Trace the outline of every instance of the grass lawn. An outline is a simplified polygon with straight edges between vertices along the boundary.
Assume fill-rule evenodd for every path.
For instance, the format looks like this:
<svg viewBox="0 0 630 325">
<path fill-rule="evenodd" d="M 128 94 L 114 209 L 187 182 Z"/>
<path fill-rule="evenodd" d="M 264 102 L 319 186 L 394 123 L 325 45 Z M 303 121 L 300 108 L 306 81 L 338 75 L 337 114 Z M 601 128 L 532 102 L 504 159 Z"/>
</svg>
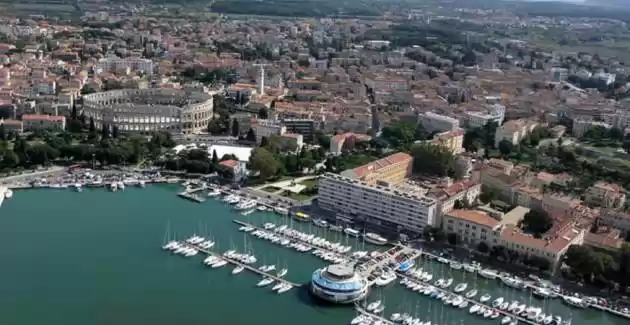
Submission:
<svg viewBox="0 0 630 325">
<path fill-rule="evenodd" d="M 316 178 L 314 179 L 305 180 L 299 183 L 300 184 L 306 186 L 307 188 L 311 188 L 318 184 L 319 180 L 319 179 Z"/>
<path fill-rule="evenodd" d="M 273 186 L 267 186 L 263 188 L 260 190 L 270 193 L 272 193 L 277 191 L 281 189 Z"/>
<path fill-rule="evenodd" d="M 313 196 L 306 195 L 302 194 L 301 193 L 297 194 L 287 191 L 282 191 L 284 192 L 280 193 L 281 196 L 289 198 L 300 201 L 303 201 L 311 199 Z"/>
</svg>

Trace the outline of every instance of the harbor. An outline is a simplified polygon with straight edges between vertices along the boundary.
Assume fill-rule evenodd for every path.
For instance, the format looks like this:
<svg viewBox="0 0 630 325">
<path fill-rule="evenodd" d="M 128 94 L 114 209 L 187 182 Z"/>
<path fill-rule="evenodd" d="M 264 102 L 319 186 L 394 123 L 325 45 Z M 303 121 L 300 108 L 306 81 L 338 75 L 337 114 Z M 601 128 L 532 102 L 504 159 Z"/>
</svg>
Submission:
<svg viewBox="0 0 630 325">
<path fill-rule="evenodd" d="M 187 322 L 248 324 L 260 322 L 288 325 L 297 320 L 307 325 L 328 324 L 347 324 L 356 316 L 354 308 L 326 308 L 305 294 L 304 285 L 310 282 L 314 270 L 336 263 L 314 255 L 317 250 L 331 252 L 323 247 L 314 245 L 308 253 L 264 239 L 253 238 L 254 229 L 248 233 L 239 230 L 242 224 L 235 225 L 234 220 L 263 229 L 266 222 L 323 238 L 329 242 L 352 247 L 342 258 L 354 261 L 353 253 L 363 251 L 383 254 L 393 247 L 373 245 L 343 232 L 315 226 L 312 222 L 301 222 L 272 211 L 256 211 L 247 215 L 218 198 L 207 199 L 203 204 L 192 204 L 176 197 L 181 190 L 180 184 L 144 187 L 132 186 L 114 196 L 102 190 L 88 191 L 21 191 L 14 199 L 3 202 L 0 234 L 7 245 L 0 247 L 0 257 L 12 267 L 0 269 L 3 278 L 13 280 L 4 283 L 0 301 L 15 301 L 26 292 L 36 300 L 27 315 L 7 304 L 0 304 L 1 319 L 20 324 L 75 324 L 94 323 L 98 306 L 113 298 L 126 312 L 115 312 L 112 321 L 127 325 L 140 323 L 167 324 L 180 321 L 183 314 Z M 540 299 L 531 295 L 531 291 L 509 287 L 501 281 L 482 278 L 463 269 L 454 269 L 437 258 L 418 258 L 415 267 L 434 274 L 431 284 L 439 278 L 453 278 L 454 285 L 463 282 L 483 293 L 542 307 L 543 313 L 557 315 L 577 325 L 623 325 L 628 320 L 591 308 L 578 308 L 567 305 L 560 299 Z M 386 283 L 378 278 L 372 280 L 368 304 L 381 299 L 384 309 L 380 315 L 389 322 L 393 314 L 408 314 L 436 325 L 454 325 L 465 323 L 499 324 L 501 318 L 495 320 L 470 314 L 468 308 L 449 307 L 442 301 L 397 284 L 404 277 L 397 273 L 398 280 Z M 290 269 L 283 279 L 300 286 L 279 295 L 268 288 L 260 290 L 257 284 L 265 277 L 261 273 L 247 269 L 237 276 L 231 273 L 239 265 L 214 269 L 202 263 L 208 253 L 199 251 L 199 258 L 184 259 L 176 254 L 165 254 L 160 248 L 168 224 L 173 237 L 182 239 L 193 233 L 212 239 L 216 243 L 209 253 L 215 256 L 231 250 L 242 252 L 251 251 L 259 261 L 249 266 L 257 270 L 261 264 Z M 45 256 L 37 253 L 44 244 L 58 253 Z M 64 305 L 71 305 L 86 311 L 77 315 Z M 223 313 L 207 313 L 209 304 Z M 24 234 L 35 234 L 29 241 L 24 242 Z M 84 243 L 83 250 L 75 249 L 76 242 Z M 26 259 L 22 256 L 39 256 L 35 259 Z M 86 255 L 81 252 L 86 249 L 92 253 Z M 67 314 L 75 315 L 68 322 Z M 37 315 L 47 315 L 45 321 Z"/>
</svg>

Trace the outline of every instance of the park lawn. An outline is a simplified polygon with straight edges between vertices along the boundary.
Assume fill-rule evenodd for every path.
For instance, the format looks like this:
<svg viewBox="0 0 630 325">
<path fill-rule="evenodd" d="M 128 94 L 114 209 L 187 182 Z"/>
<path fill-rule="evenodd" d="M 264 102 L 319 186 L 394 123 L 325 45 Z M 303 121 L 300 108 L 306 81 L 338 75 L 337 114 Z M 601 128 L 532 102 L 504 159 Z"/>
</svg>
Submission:
<svg viewBox="0 0 630 325">
<path fill-rule="evenodd" d="M 276 192 L 276 191 L 280 190 L 280 188 L 272 186 L 267 186 L 263 188 L 260 189 L 263 191 L 270 193 Z"/>
<path fill-rule="evenodd" d="M 308 188 L 312 188 L 317 185 L 318 185 L 319 179 L 317 178 L 313 179 L 311 179 L 305 180 L 301 182 L 298 183 L 305 186 Z"/>
</svg>

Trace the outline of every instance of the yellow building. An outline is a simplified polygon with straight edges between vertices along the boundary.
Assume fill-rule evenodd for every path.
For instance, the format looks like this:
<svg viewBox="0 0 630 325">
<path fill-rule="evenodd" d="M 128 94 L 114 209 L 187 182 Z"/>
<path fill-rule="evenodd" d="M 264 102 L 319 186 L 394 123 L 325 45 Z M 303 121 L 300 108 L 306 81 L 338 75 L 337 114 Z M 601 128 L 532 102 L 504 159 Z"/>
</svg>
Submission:
<svg viewBox="0 0 630 325">
<path fill-rule="evenodd" d="M 449 131 L 437 134 L 431 142 L 431 143 L 435 145 L 439 145 L 447 148 L 454 154 L 458 154 L 463 152 L 463 147 L 464 131 L 460 129 L 455 131 Z"/>
<path fill-rule="evenodd" d="M 360 180 L 371 186 L 377 185 L 390 186 L 403 183 L 409 175 L 411 175 L 413 164 L 413 158 L 409 154 L 403 153 L 397 153 L 367 164 L 354 169 L 345 171 L 341 173 L 342 176 Z"/>
</svg>

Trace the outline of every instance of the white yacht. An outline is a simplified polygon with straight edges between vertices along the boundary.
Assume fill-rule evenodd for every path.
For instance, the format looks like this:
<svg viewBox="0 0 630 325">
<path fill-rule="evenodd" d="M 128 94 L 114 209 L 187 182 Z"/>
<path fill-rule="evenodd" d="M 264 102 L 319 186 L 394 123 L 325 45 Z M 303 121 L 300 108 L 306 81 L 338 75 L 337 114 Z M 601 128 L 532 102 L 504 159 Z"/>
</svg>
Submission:
<svg viewBox="0 0 630 325">
<path fill-rule="evenodd" d="M 480 302 L 484 303 L 490 300 L 492 296 L 487 293 L 486 293 L 480 297 Z"/>
<path fill-rule="evenodd" d="M 328 227 L 328 222 L 325 220 L 317 218 L 313 219 L 313 224 L 317 225 L 316 226 L 325 228 Z"/>
<path fill-rule="evenodd" d="M 474 289 L 469 291 L 465 294 L 465 297 L 469 299 L 470 299 L 474 297 L 478 294 L 478 290 Z"/>
<path fill-rule="evenodd" d="M 360 232 L 358 230 L 351 228 L 348 227 L 343 230 L 346 234 L 354 237 L 358 237 L 360 234 Z"/>
<path fill-rule="evenodd" d="M 116 182 L 112 182 L 109 187 L 110 187 L 110 190 L 114 192 L 118 190 L 118 183 Z"/>
<path fill-rule="evenodd" d="M 162 247 L 165 250 L 173 250 L 179 247 L 179 243 L 176 241 L 170 241 Z"/>
<path fill-rule="evenodd" d="M 496 271 L 489 269 L 483 269 L 479 271 L 478 270 L 478 274 L 483 277 L 489 279 L 496 279 L 496 278 L 498 275 Z"/>
<path fill-rule="evenodd" d="M 258 204 L 258 202 L 254 200 L 244 200 L 237 204 L 235 208 L 239 210 L 247 210 L 255 208 Z"/>
<path fill-rule="evenodd" d="M 382 302 L 379 300 L 372 302 L 367 305 L 366 310 L 370 312 L 374 310 L 380 306 Z"/>
<path fill-rule="evenodd" d="M 277 277 L 283 277 L 288 273 L 288 269 L 286 268 L 281 269 L 277 274 L 276 273 Z"/>
<path fill-rule="evenodd" d="M 218 268 L 226 265 L 229 263 L 226 260 L 222 259 L 218 259 L 218 260 L 210 266 L 213 268 Z"/>
<path fill-rule="evenodd" d="M 569 296 L 565 296 L 564 298 L 563 296 L 563 301 L 567 304 L 574 307 L 581 308 L 586 308 L 588 304 L 582 299 L 577 297 Z"/>
<path fill-rule="evenodd" d="M 211 191 L 206 194 L 210 197 L 216 197 L 220 195 L 221 195 L 221 191 L 217 189 L 215 189 Z"/>
<path fill-rule="evenodd" d="M 275 281 L 274 280 L 273 278 L 265 278 L 263 279 L 257 283 L 258 288 L 259 287 L 263 287 L 271 284 Z"/>
<path fill-rule="evenodd" d="M 363 236 L 364 240 L 369 243 L 371 243 L 377 245 L 383 245 L 387 244 L 388 240 L 383 237 L 375 233 L 365 233 Z"/>
<path fill-rule="evenodd" d="M 286 283 L 279 289 L 277 290 L 278 294 L 281 294 L 288 291 L 292 289 L 294 287 L 291 284 L 287 283 Z"/>
<path fill-rule="evenodd" d="M 242 272 L 245 268 L 244 266 L 240 265 L 239 265 L 233 269 L 232 274 L 237 274 Z"/>
<path fill-rule="evenodd" d="M 468 285 L 467 283 L 460 283 L 454 288 L 454 292 L 456 293 L 460 293 L 466 290 Z"/>
<path fill-rule="evenodd" d="M 262 211 L 261 212 L 267 211 L 267 207 L 263 205 L 260 205 L 256 207 L 257 212 L 258 211 Z"/>
<path fill-rule="evenodd" d="M 522 289 L 524 286 L 524 282 L 517 278 L 503 277 L 501 279 L 504 284 L 510 287 L 518 289 Z"/>
<path fill-rule="evenodd" d="M 385 286 L 389 284 L 397 279 L 397 277 L 394 271 L 389 271 L 391 272 L 385 272 L 375 280 L 375 284 L 378 286 Z"/>
</svg>

